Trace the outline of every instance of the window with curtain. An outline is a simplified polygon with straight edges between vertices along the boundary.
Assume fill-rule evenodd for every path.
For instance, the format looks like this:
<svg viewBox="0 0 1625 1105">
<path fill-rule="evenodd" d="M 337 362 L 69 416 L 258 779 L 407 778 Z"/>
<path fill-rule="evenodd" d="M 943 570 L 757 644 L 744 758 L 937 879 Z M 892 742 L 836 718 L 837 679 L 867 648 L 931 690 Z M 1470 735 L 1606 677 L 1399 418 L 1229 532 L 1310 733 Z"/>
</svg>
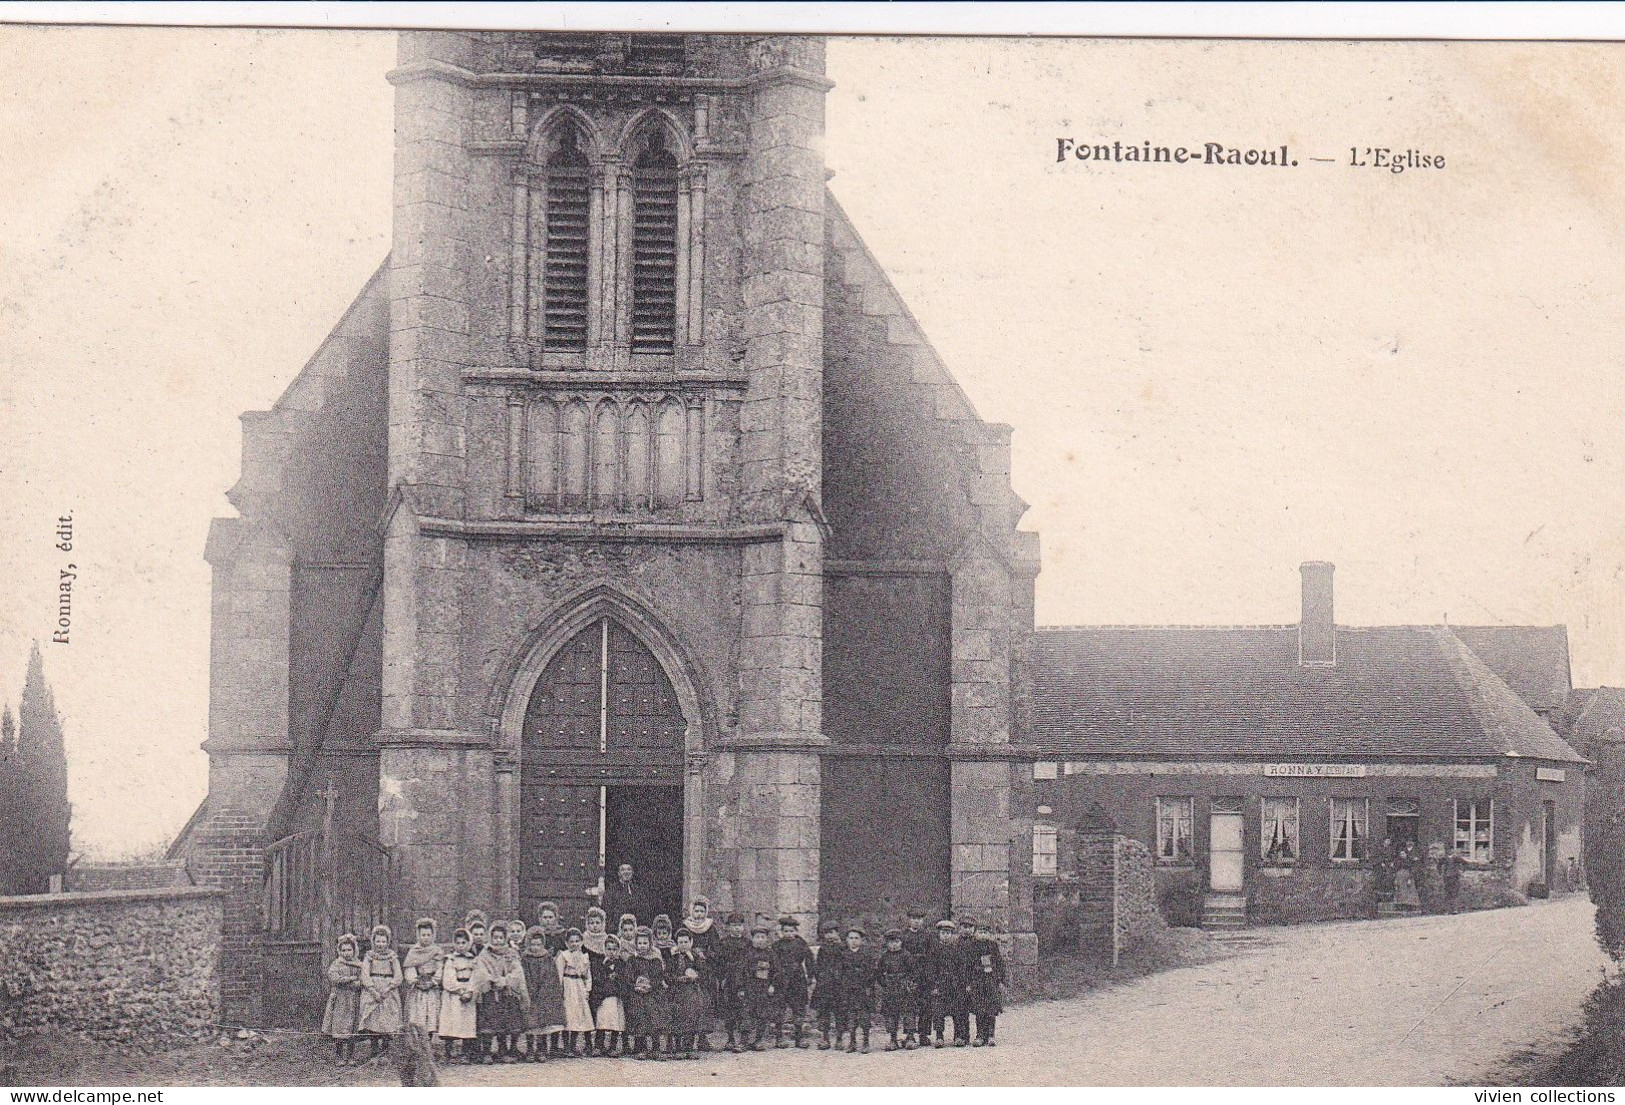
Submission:
<svg viewBox="0 0 1625 1105">
<path fill-rule="evenodd" d="M 1491 799 L 1465 801 L 1458 799 L 1455 803 L 1455 851 L 1473 862 L 1488 863 L 1493 859 L 1493 813 Z"/>
<path fill-rule="evenodd" d="M 1165 864 L 1185 864 L 1191 862 L 1192 847 L 1193 799 L 1189 797 L 1157 797 L 1156 802 L 1157 846 L 1157 862 Z"/>
<path fill-rule="evenodd" d="M 1299 799 L 1295 797 L 1265 797 L 1261 804 L 1261 830 L 1260 837 L 1262 858 L 1273 863 L 1294 863 L 1300 856 Z"/>
<path fill-rule="evenodd" d="M 1366 857 L 1368 829 L 1369 800 L 1362 798 L 1332 798 L 1331 803 L 1331 831 L 1330 858 L 1334 860 L 1362 860 Z"/>
</svg>

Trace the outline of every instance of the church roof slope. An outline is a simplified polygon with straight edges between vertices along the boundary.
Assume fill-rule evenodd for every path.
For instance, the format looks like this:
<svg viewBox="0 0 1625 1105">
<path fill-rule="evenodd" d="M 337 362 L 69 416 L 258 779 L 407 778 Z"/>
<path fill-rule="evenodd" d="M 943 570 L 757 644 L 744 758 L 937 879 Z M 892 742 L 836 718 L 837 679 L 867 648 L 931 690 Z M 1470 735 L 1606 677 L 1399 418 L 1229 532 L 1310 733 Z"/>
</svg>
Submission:
<svg viewBox="0 0 1625 1105">
<path fill-rule="evenodd" d="M 1248 627 L 1096 627 L 1037 630 L 1032 641 L 1032 745 L 1044 754 L 1259 758 L 1480 758 L 1510 755 L 1565 761 L 1581 759 L 1486 664 L 1442 626 L 1337 627 L 1335 665 L 1300 666 L 1297 626 Z"/>
</svg>

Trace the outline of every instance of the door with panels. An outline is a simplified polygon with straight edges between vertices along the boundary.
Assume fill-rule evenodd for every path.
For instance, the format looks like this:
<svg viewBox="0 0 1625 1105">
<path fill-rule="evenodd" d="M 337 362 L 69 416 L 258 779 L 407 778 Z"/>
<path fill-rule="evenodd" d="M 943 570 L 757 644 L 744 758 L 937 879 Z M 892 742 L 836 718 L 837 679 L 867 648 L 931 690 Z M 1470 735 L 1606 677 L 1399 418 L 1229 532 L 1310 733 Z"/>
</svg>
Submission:
<svg viewBox="0 0 1625 1105">
<path fill-rule="evenodd" d="M 527 714 L 522 752 L 519 860 L 520 906 L 529 918 L 540 900 L 559 902 L 566 919 L 576 923 L 620 862 L 632 862 L 645 892 L 662 911 L 677 911 L 682 897 L 684 748 L 687 726 L 668 675 L 652 652 L 618 621 L 604 616 L 584 627 L 560 649 L 537 682 Z"/>
</svg>

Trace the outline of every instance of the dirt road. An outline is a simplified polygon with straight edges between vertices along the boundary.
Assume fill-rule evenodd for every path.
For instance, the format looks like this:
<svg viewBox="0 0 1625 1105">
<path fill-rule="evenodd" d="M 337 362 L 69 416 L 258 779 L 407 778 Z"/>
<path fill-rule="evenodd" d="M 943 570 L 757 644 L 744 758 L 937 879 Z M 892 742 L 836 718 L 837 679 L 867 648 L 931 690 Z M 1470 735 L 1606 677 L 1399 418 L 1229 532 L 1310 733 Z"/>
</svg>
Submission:
<svg viewBox="0 0 1625 1105">
<path fill-rule="evenodd" d="M 447 1084 L 507 1085 L 1042 1084 L 1127 1085 L 1432 1085 L 1483 1080 L 1516 1049 L 1549 1043 L 1574 1020 L 1604 961 L 1591 936 L 1591 903 L 1580 896 L 1555 902 L 1465 915 L 1251 930 L 1236 941 L 1236 955 L 1216 962 L 1174 970 L 1076 999 L 1020 1006 L 1000 1019 L 997 1049 L 951 1049 L 862 1055 L 790 1050 L 708 1057 L 694 1062 L 568 1061 L 539 1066 L 454 1067 L 442 1070 Z"/>
</svg>

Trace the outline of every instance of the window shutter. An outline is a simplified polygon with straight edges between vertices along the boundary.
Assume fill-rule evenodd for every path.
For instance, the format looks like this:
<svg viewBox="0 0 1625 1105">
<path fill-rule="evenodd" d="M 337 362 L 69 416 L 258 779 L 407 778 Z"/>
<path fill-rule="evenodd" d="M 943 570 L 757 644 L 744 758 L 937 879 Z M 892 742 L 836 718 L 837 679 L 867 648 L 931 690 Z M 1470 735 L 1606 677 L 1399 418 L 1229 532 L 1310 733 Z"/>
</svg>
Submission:
<svg viewBox="0 0 1625 1105">
<path fill-rule="evenodd" d="M 677 222 L 677 168 L 674 156 L 664 147 L 662 135 L 657 129 L 635 164 L 634 183 L 632 353 L 667 354 L 673 352 L 675 329 Z"/>
<path fill-rule="evenodd" d="M 588 168 L 586 159 L 577 146 L 573 131 L 565 131 L 558 148 L 549 159 L 546 208 L 546 249 L 544 279 L 544 348 L 549 351 L 578 352 L 586 349 L 587 327 L 587 282 L 589 231 L 588 208 Z"/>
</svg>

